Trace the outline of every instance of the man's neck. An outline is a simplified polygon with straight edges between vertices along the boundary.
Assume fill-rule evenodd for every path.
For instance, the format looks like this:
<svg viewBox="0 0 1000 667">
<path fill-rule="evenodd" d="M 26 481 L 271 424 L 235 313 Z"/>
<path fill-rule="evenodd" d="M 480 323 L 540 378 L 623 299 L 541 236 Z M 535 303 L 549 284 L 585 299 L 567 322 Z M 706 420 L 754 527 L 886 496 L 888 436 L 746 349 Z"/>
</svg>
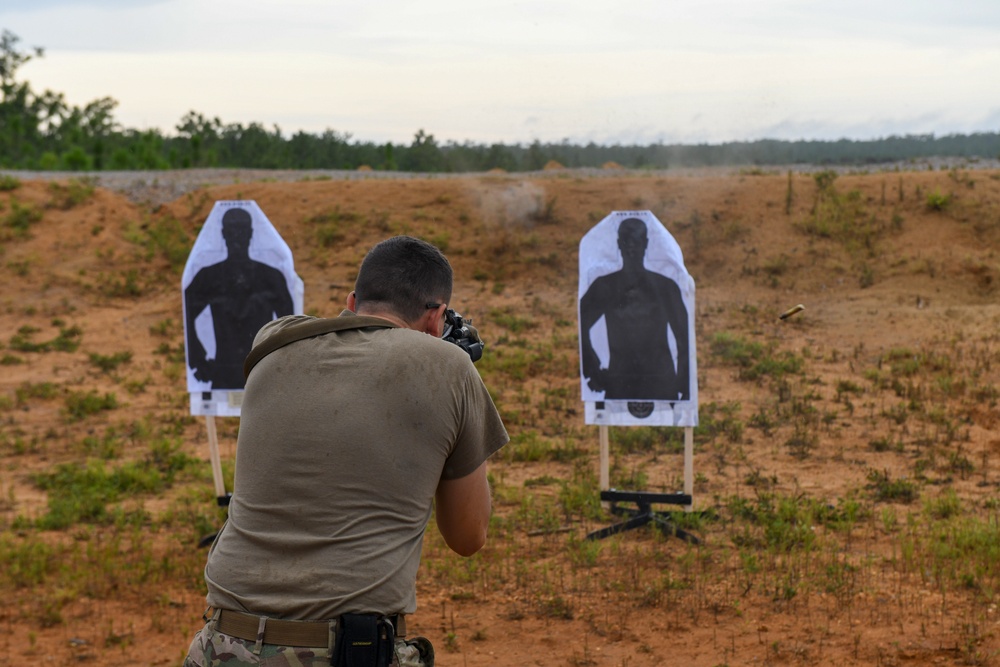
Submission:
<svg viewBox="0 0 1000 667">
<path fill-rule="evenodd" d="M 402 328 L 413 328 L 407 322 L 397 315 L 389 311 L 380 309 L 376 309 L 358 308 L 355 314 L 360 315 L 380 318 L 391 322 Z"/>
</svg>

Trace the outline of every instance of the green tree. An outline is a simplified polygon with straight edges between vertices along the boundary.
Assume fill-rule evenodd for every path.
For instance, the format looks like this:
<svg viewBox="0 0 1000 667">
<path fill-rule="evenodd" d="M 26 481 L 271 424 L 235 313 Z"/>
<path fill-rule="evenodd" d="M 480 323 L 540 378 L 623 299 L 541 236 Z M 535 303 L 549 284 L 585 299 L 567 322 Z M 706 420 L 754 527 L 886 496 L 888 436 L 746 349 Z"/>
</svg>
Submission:
<svg viewBox="0 0 1000 667">
<path fill-rule="evenodd" d="M 35 47 L 29 52 L 20 51 L 17 46 L 20 41 L 19 37 L 5 28 L 0 34 L 0 85 L 2 85 L 4 94 L 8 93 L 9 89 L 16 84 L 15 76 L 18 69 L 33 58 L 44 56 L 44 50 L 40 47 Z"/>
<path fill-rule="evenodd" d="M 546 150 L 536 138 L 528 148 L 526 159 L 526 169 L 532 171 L 541 170 L 548 161 L 548 156 Z"/>
<path fill-rule="evenodd" d="M 447 171 L 447 161 L 433 135 L 425 133 L 421 128 L 415 135 L 412 143 L 400 157 L 399 163 L 402 170 L 416 172 L 432 172 Z"/>
<path fill-rule="evenodd" d="M 38 150 L 38 119 L 32 108 L 34 97 L 27 83 L 19 83 L 16 78 L 18 69 L 33 58 L 43 56 L 43 49 L 36 47 L 30 51 L 21 51 L 18 46 L 20 38 L 5 28 L 0 35 L 0 158 L 5 166 L 18 166 L 29 155 Z"/>
<path fill-rule="evenodd" d="M 46 90 L 40 94 L 32 90 L 29 82 L 18 82 L 17 75 L 19 68 L 34 58 L 45 54 L 40 47 L 25 52 L 19 48 L 20 38 L 5 29 L 0 36 L 0 155 L 5 166 L 79 169 L 104 168 L 109 149 L 119 131 L 112 114 L 118 102 L 109 97 L 100 98 L 80 107 L 69 105 L 62 94 Z"/>
<path fill-rule="evenodd" d="M 219 141 L 223 122 L 217 117 L 208 119 L 203 114 L 190 110 L 181 120 L 176 127 L 178 133 L 180 158 L 182 167 L 192 167 L 215 166 L 218 159 L 216 148 Z"/>
</svg>

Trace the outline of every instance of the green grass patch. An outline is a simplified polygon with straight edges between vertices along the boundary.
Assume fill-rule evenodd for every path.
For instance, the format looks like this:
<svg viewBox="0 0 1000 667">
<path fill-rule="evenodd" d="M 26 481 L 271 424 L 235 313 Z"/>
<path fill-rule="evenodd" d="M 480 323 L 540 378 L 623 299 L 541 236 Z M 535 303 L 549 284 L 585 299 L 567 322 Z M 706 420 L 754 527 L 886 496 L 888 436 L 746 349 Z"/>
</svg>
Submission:
<svg viewBox="0 0 1000 667">
<path fill-rule="evenodd" d="M 489 312 L 488 316 L 491 322 L 506 329 L 512 333 L 518 333 L 532 329 L 537 328 L 537 323 L 530 318 L 519 314 L 517 310 L 510 307 L 505 308 L 492 308 Z"/>
<path fill-rule="evenodd" d="M 511 461 L 520 462 L 535 462 L 548 460 L 552 448 L 550 443 L 544 439 L 535 430 L 529 430 L 516 433 L 512 436 L 505 450 L 509 450 L 508 454 Z"/>
<path fill-rule="evenodd" d="M 142 280 L 142 275 L 138 269 L 128 269 L 112 274 L 99 273 L 98 278 L 98 291 L 109 298 L 136 298 L 145 294 L 148 289 L 147 281 Z"/>
<path fill-rule="evenodd" d="M 696 438 L 714 441 L 720 437 L 724 437 L 728 442 L 737 443 L 742 440 L 745 425 L 739 418 L 741 410 L 741 403 L 734 401 L 723 403 L 710 402 L 701 406 L 699 410 L 699 424 L 694 431 Z M 669 431 L 678 432 L 681 430 L 674 428 L 668 428 Z"/>
<path fill-rule="evenodd" d="M 507 379 L 520 382 L 528 378 L 540 376 L 549 373 L 552 363 L 556 358 L 551 346 L 546 346 L 530 351 L 515 345 L 515 341 L 504 345 L 488 346 L 482 359 L 478 362 L 477 366 L 489 385 L 493 380 L 489 378 L 498 374 L 506 377 Z"/>
<path fill-rule="evenodd" d="M 105 411 L 116 409 L 119 405 L 115 394 L 111 393 L 101 394 L 94 390 L 85 392 L 81 391 L 71 392 L 65 397 L 65 413 L 68 421 L 73 422 L 82 420 L 89 416 Z"/>
<path fill-rule="evenodd" d="M 145 251 L 140 256 L 146 261 L 150 261 L 159 256 L 166 260 L 171 270 L 175 273 L 181 272 L 185 265 L 193 244 L 192 236 L 175 217 L 168 215 L 148 220 L 140 224 L 131 223 L 126 230 L 125 238 Z"/>
<path fill-rule="evenodd" d="M 132 352 L 128 351 L 124 351 L 108 355 L 104 355 L 97 353 L 90 353 L 88 356 L 91 364 L 95 366 L 103 372 L 109 373 L 124 364 L 131 362 L 132 358 Z"/>
<path fill-rule="evenodd" d="M 937 190 L 935 190 L 926 194 L 925 204 L 927 209 L 933 211 L 943 211 L 951 204 L 952 198 L 952 194 L 944 194 Z"/>
<path fill-rule="evenodd" d="M 21 236 L 27 236 L 30 226 L 42 219 L 42 211 L 30 204 L 22 204 L 16 199 L 12 198 L 10 201 L 10 208 L 2 218 L 3 224 L 13 230 L 16 235 Z"/>
<path fill-rule="evenodd" d="M 59 394 L 60 388 L 55 384 L 51 382 L 41 382 L 37 383 L 25 382 L 14 391 L 18 405 L 23 405 L 30 399 L 38 399 L 45 400 L 54 398 Z"/>
<path fill-rule="evenodd" d="M 59 325 L 59 333 L 52 339 L 45 341 L 35 341 L 34 336 L 42 330 L 30 325 L 23 325 L 9 341 L 9 349 L 24 352 L 48 352 L 52 351 L 75 352 L 79 346 L 82 335 L 82 329 L 78 326 L 66 327 Z"/>
<path fill-rule="evenodd" d="M 759 381 L 765 378 L 778 381 L 786 375 L 801 373 L 804 365 L 804 358 L 787 351 L 777 352 L 773 345 L 766 345 L 745 339 L 727 332 L 720 332 L 715 334 L 710 342 L 710 353 L 724 363 L 737 366 L 739 379 L 749 381 Z"/>
<path fill-rule="evenodd" d="M 66 183 L 54 182 L 50 183 L 49 188 L 50 200 L 49 205 L 63 210 L 68 210 L 91 199 L 94 195 L 96 184 L 96 179 L 91 177 L 69 179 Z"/>
<path fill-rule="evenodd" d="M 609 441 L 616 451 L 624 454 L 662 452 L 678 452 L 683 450 L 683 430 L 670 427 L 635 426 L 627 428 L 615 428 L 609 430 Z"/>
<path fill-rule="evenodd" d="M 817 185 L 816 197 L 809 216 L 798 224 L 799 229 L 810 236 L 829 239 L 839 242 L 853 255 L 857 253 L 874 256 L 876 243 L 889 227 L 867 211 L 863 194 L 856 189 L 843 194 L 835 188 L 836 173 L 832 171 L 823 171 L 813 175 Z"/>
<path fill-rule="evenodd" d="M 880 471 L 872 469 L 867 472 L 868 487 L 874 500 L 878 501 L 893 502 L 908 504 L 914 502 L 919 496 L 919 489 L 913 481 L 906 479 L 892 479 L 888 471 Z"/>
<path fill-rule="evenodd" d="M 116 518 L 114 513 L 109 511 L 108 506 L 120 500 L 142 494 L 160 493 L 174 482 L 178 474 L 191 466 L 201 463 L 181 452 L 179 442 L 171 439 L 161 439 L 153 444 L 147 456 L 142 460 L 111 467 L 100 461 L 92 461 L 86 465 L 72 464 L 60 464 L 54 471 L 35 475 L 33 481 L 37 487 L 48 493 L 47 513 L 34 523 L 38 528 L 60 530 L 82 523 L 107 523 Z"/>
</svg>

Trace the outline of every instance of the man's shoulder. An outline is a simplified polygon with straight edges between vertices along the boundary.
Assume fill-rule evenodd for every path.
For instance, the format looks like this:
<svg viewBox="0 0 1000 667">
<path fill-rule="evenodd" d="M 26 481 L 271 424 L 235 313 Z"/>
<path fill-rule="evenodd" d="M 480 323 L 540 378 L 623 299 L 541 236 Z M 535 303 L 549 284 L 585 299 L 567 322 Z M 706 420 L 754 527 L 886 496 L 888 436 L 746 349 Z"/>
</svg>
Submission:
<svg viewBox="0 0 1000 667">
<path fill-rule="evenodd" d="M 381 365 L 398 369 L 400 373 L 418 373 L 423 377 L 435 377 L 448 378 L 448 381 L 463 383 L 478 373 L 468 353 L 455 344 L 419 331 L 406 328 L 395 328 L 382 333 L 374 331 L 366 335 L 372 344 L 368 347 L 370 353 L 378 358 Z"/>
<path fill-rule="evenodd" d="M 273 320 L 267 323 L 259 330 L 254 339 L 254 346 L 284 330 L 295 326 L 310 322 L 317 321 L 319 318 L 307 315 L 286 315 Z"/>
<path fill-rule="evenodd" d="M 217 280 L 219 274 L 226 275 L 226 271 L 225 260 L 202 266 L 196 270 L 191 280 L 191 284 L 198 283 L 212 283 Z"/>
<path fill-rule="evenodd" d="M 279 268 L 268 263 L 257 260 L 251 260 L 252 264 L 251 265 L 255 271 L 262 273 L 269 276 L 279 276 L 284 277 L 284 272 Z"/>
<path fill-rule="evenodd" d="M 603 274 L 593 279 L 587 290 L 588 293 L 595 292 L 606 289 L 615 289 L 619 282 L 624 277 L 621 269 L 614 272 Z"/>
<path fill-rule="evenodd" d="M 466 352 L 456 345 L 422 332 L 404 328 L 391 329 L 391 336 L 387 337 L 388 344 L 394 347 L 408 350 L 424 359 L 430 359 L 434 363 L 458 364 L 463 365 L 467 363 L 471 366 L 471 360 Z"/>
<path fill-rule="evenodd" d="M 657 271 L 647 270 L 654 280 L 661 284 L 665 285 L 671 288 L 679 289 L 679 285 L 675 279 L 663 273 Z"/>
</svg>

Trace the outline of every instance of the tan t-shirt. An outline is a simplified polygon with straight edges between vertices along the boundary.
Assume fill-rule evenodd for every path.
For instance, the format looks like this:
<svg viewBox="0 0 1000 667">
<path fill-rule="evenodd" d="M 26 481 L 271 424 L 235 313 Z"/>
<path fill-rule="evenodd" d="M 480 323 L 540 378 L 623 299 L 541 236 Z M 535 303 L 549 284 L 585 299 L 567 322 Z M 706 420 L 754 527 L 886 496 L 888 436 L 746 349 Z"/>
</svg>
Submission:
<svg viewBox="0 0 1000 667">
<path fill-rule="evenodd" d="M 413 613 L 416 608 L 415 583 L 423 537 L 439 479 L 457 479 L 474 471 L 509 439 L 486 388 L 466 352 L 452 344 L 406 328 L 352 329 L 295 342 L 265 356 L 249 376 L 244 397 L 229 518 L 211 550 L 205 572 L 210 606 L 294 619 L 326 619 L 347 612 Z M 255 338 L 255 345 L 286 326 L 315 318 L 289 315 L 264 326 Z"/>
</svg>

